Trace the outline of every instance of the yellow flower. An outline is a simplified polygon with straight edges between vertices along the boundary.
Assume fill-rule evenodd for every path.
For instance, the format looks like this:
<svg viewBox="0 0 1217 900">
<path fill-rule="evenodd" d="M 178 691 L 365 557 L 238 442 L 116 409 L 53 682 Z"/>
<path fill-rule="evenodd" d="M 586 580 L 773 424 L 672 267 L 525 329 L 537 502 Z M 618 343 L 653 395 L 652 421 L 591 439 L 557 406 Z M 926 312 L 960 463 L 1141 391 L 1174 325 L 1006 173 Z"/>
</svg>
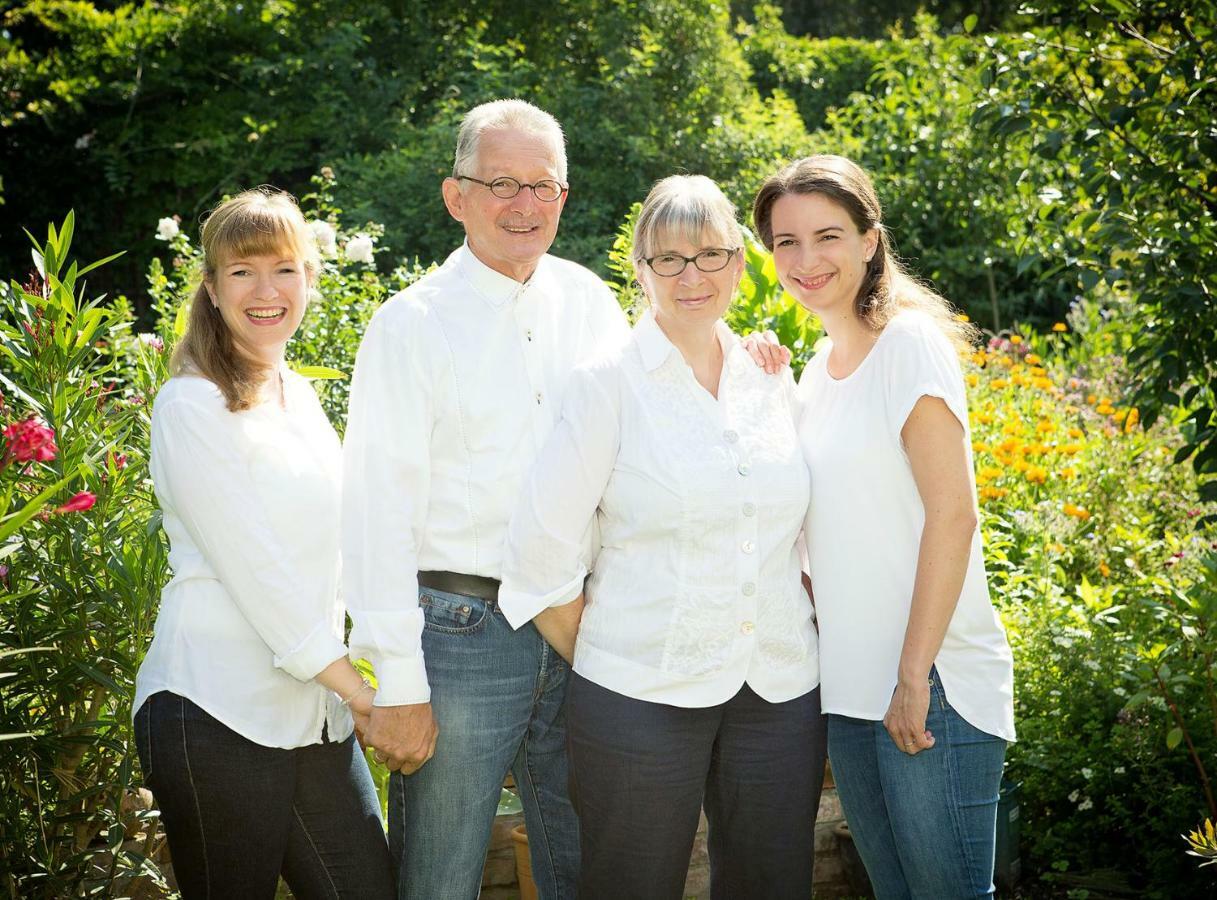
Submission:
<svg viewBox="0 0 1217 900">
<path fill-rule="evenodd" d="M 988 486 L 980 489 L 979 493 L 980 499 L 985 500 L 994 499 L 998 499 L 1005 496 L 1009 493 L 1008 489 Z"/>
<path fill-rule="evenodd" d="M 987 482 L 1001 477 L 1003 473 L 1001 468 L 993 466 L 981 467 L 977 475 L 978 480 L 982 479 Z"/>
<path fill-rule="evenodd" d="M 1009 383 L 1006 379 L 999 379 L 1001 378 L 992 380 L 991 386 L 995 389 L 1002 389 L 1007 387 Z"/>
<path fill-rule="evenodd" d="M 1096 404 L 1097 399 L 1095 394 L 1088 394 L 1086 398 L 1087 404 L 1092 405 Z"/>
<path fill-rule="evenodd" d="M 1036 426 L 1036 432 L 1040 434 L 1048 434 L 1054 432 L 1057 427 L 1054 423 L 1046 419 L 1041 419 Z"/>
<path fill-rule="evenodd" d="M 1060 446 L 1060 452 L 1065 455 L 1070 456 L 1080 453 L 1083 448 L 1081 444 L 1074 443 L 1071 443 Z"/>
<path fill-rule="evenodd" d="M 976 414 L 976 422 L 983 424 L 992 424 L 995 420 L 994 414 L 990 412 L 980 412 Z"/>
<path fill-rule="evenodd" d="M 1010 336 L 1009 340 L 1011 344 L 1017 345 L 1021 344 L 1023 340 L 1021 336 L 1016 334 Z"/>
<path fill-rule="evenodd" d="M 974 440 L 972 443 L 972 448 L 975 453 L 989 452 L 989 446 L 982 441 Z"/>
<path fill-rule="evenodd" d="M 1024 478 L 1029 482 L 1035 484 L 1043 484 L 1047 481 L 1048 474 L 1047 470 L 1042 467 L 1036 466 L 1027 467 Z"/>
<path fill-rule="evenodd" d="M 1052 327 L 1052 332 L 1062 333 L 1067 331 L 1067 326 L 1061 322 L 1056 322 Z"/>
<path fill-rule="evenodd" d="M 1014 361 L 1010 357 L 1006 356 L 1001 356 L 996 359 L 998 364 L 1008 368 L 1014 365 Z"/>
<path fill-rule="evenodd" d="M 1038 377 L 1044 377 L 1048 374 L 1042 366 L 1036 365 L 1031 368 L 1031 375 Z"/>
<path fill-rule="evenodd" d="M 1030 352 L 1025 358 L 1025 363 L 1030 366 L 1039 366 L 1042 361 L 1038 355 Z"/>
<path fill-rule="evenodd" d="M 1075 426 L 1069 428 L 1068 433 L 1069 437 L 1074 438 L 1079 438 L 1083 437 L 1084 432 L 1080 429 Z"/>
<path fill-rule="evenodd" d="M 1139 422 L 1139 412 L 1137 408 L 1134 407 L 1129 409 L 1125 424 L 1125 431 L 1127 432 L 1132 430 Z"/>
<path fill-rule="evenodd" d="M 966 323 L 970 321 L 970 319 L 965 313 L 960 313 L 955 316 L 958 321 Z"/>
<path fill-rule="evenodd" d="M 971 387 L 976 387 L 979 383 L 979 377 L 976 373 L 971 373 L 966 376 L 966 380 L 967 384 Z"/>
<path fill-rule="evenodd" d="M 1118 423 L 1122 423 L 1128 415 L 1127 410 L 1117 410 L 1112 417 L 1114 421 Z"/>
<path fill-rule="evenodd" d="M 1076 475 L 1076 470 L 1072 467 L 1065 467 L 1060 472 L 1060 477 L 1065 480 L 1072 480 Z"/>
<path fill-rule="evenodd" d="M 1110 567 L 1105 563 L 1100 562 L 1099 566 L 1099 570 L 1101 574 L 1104 578 L 1109 577 L 1111 573 Z"/>
<path fill-rule="evenodd" d="M 1095 411 L 1101 415 L 1112 415 L 1116 412 L 1113 406 L 1106 404 L 1101 404 L 1096 407 Z"/>
<path fill-rule="evenodd" d="M 1051 381 L 1051 380 L 1045 377 L 1037 377 L 1032 380 L 1033 386 L 1045 391 L 1052 391 L 1055 387 Z"/>
<path fill-rule="evenodd" d="M 1072 504 L 1066 503 L 1063 508 L 1065 514 L 1083 521 L 1087 520 L 1091 517 L 1091 513 L 1083 507 L 1079 507 Z"/>
</svg>

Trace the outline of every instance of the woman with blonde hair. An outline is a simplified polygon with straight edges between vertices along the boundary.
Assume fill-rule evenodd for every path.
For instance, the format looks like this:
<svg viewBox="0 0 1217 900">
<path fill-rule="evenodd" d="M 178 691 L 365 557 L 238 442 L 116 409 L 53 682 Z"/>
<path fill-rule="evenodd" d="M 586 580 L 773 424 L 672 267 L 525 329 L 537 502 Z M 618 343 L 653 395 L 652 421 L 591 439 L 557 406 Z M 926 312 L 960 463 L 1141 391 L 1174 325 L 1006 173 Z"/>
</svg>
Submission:
<svg viewBox="0 0 1217 900">
<path fill-rule="evenodd" d="M 989 599 L 980 540 L 964 384 L 958 357 L 971 335 L 943 298 L 913 280 L 894 257 L 871 179 L 857 165 L 837 155 L 801 158 L 764 182 L 754 202 L 754 221 L 763 243 L 772 250 L 780 282 L 799 303 L 820 317 L 831 342 L 810 361 L 799 383 L 801 443 L 813 485 L 804 530 L 820 631 L 823 707 L 828 716 L 829 756 L 845 814 L 878 898 L 972 898 L 992 895 L 995 817 L 1006 742 L 1014 740 L 1012 659 L 1004 631 Z"/>
<path fill-rule="evenodd" d="M 730 203 L 713 182 L 703 176 L 672 176 L 655 185 L 641 208 L 632 244 L 636 275 L 650 303 L 624 347 L 576 371 L 564 401 L 562 420 L 539 457 L 511 522 L 499 604 L 515 628 L 532 619 L 548 642 L 574 663 L 566 709 L 572 799 L 580 819 L 582 866 L 579 895 L 584 900 L 681 898 L 702 804 L 707 815 L 712 897 L 806 898 L 811 894 L 814 828 L 824 769 L 824 727 L 819 705 L 816 633 L 811 602 L 802 586 L 798 542 L 808 497 L 808 480 L 794 425 L 790 371 L 767 375 L 722 320 L 743 273 L 743 236 Z M 593 565 L 584 553 L 584 538 L 595 524 L 601 545 Z"/>
<path fill-rule="evenodd" d="M 284 365 L 285 347 L 302 320 L 319 264 L 312 234 L 291 195 L 260 187 L 222 202 L 202 225 L 202 279 L 192 299 L 188 328 L 173 357 L 173 376 L 159 391 L 152 413 L 151 470 L 169 541 L 173 578 L 163 590 L 153 641 L 136 678 L 134 733 L 141 765 L 161 812 L 177 882 L 184 897 L 274 898 L 281 874 L 298 898 L 386 898 L 394 895 L 391 865 L 372 780 L 353 733 L 353 719 L 369 714 L 374 693 L 350 663 L 343 640 L 345 615 L 338 591 L 339 442 L 308 382 Z"/>
</svg>

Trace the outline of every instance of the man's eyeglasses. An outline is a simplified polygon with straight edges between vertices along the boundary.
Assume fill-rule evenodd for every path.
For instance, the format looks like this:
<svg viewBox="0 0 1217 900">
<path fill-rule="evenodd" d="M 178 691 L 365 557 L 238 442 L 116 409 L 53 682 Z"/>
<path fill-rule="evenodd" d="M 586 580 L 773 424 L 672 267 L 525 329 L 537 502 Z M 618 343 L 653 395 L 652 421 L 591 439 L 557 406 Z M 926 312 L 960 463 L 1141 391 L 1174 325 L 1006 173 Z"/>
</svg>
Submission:
<svg viewBox="0 0 1217 900">
<path fill-rule="evenodd" d="M 699 271 L 706 273 L 716 272 L 725 268 L 740 248 L 708 248 L 700 251 L 692 258 L 673 253 L 658 254 L 644 260 L 656 275 L 663 277 L 674 277 L 680 275 L 689 263 L 693 263 Z"/>
<path fill-rule="evenodd" d="M 537 200 L 545 202 L 553 202 L 559 199 L 568 189 L 556 180 L 544 179 L 532 184 L 522 183 L 510 176 L 503 176 L 488 182 L 469 176 L 456 176 L 457 180 L 468 180 L 489 188 L 493 195 L 501 199 L 510 199 L 514 197 L 524 188 L 530 188 Z"/>
</svg>

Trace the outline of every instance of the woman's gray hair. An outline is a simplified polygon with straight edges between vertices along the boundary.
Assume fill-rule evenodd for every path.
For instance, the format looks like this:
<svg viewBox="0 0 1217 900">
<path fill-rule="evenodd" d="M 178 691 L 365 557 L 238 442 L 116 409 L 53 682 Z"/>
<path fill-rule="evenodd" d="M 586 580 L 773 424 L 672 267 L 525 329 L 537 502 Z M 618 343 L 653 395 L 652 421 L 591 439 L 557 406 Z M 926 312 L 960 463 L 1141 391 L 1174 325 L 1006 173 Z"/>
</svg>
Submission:
<svg viewBox="0 0 1217 900">
<path fill-rule="evenodd" d="M 463 118 L 458 132 L 452 177 L 467 175 L 476 170 L 477 156 L 481 137 L 487 130 L 516 130 L 548 140 L 553 144 L 559 180 L 565 183 L 567 178 L 567 164 L 564 135 L 560 124 L 552 115 L 526 101 L 518 99 L 504 99 L 484 103 L 468 111 Z"/>
<path fill-rule="evenodd" d="M 735 207 L 714 181 L 703 175 L 672 175 L 655 183 L 642 206 L 634 228 L 632 254 L 636 264 L 667 248 L 661 247 L 659 242 L 682 237 L 695 246 L 721 246 L 729 249 L 742 247 L 744 242 L 742 230 L 737 220 Z"/>
</svg>

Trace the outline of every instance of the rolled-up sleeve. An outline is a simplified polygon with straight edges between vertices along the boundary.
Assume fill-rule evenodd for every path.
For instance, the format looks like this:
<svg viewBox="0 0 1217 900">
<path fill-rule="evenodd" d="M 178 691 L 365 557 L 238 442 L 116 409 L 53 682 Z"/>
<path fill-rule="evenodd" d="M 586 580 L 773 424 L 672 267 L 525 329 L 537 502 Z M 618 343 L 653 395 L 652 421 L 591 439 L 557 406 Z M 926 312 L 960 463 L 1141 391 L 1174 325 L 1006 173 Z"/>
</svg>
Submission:
<svg viewBox="0 0 1217 900">
<path fill-rule="evenodd" d="M 564 401 L 561 420 L 533 466 L 509 525 L 499 605 L 512 627 L 519 628 L 545 609 L 571 602 L 581 593 L 587 573 L 588 533 L 617 458 L 620 436 L 618 390 L 611 384 L 618 372 L 610 368 L 576 370 Z"/>
<path fill-rule="evenodd" d="M 423 356 L 427 340 L 425 314 L 384 307 L 371 322 L 357 355 L 343 455 L 344 464 L 342 531 L 344 596 L 353 626 L 349 637 L 352 657 L 365 658 L 373 665 L 379 683 L 375 703 L 384 706 L 429 702 L 430 695 L 421 642 L 424 619 L 418 604 L 418 549 L 421 543 L 431 483 L 430 442 L 432 427 L 432 388 Z"/>
<path fill-rule="evenodd" d="M 269 517 L 247 459 L 232 445 L 232 427 L 224 413 L 181 398 L 157 405 L 152 428 L 152 453 L 157 462 L 157 491 L 169 501 L 198 550 L 239 610 L 272 652 L 274 665 L 301 681 L 308 681 L 348 651 L 335 630 L 333 585 L 308 576 L 297 563 L 296 551 Z"/>
</svg>

